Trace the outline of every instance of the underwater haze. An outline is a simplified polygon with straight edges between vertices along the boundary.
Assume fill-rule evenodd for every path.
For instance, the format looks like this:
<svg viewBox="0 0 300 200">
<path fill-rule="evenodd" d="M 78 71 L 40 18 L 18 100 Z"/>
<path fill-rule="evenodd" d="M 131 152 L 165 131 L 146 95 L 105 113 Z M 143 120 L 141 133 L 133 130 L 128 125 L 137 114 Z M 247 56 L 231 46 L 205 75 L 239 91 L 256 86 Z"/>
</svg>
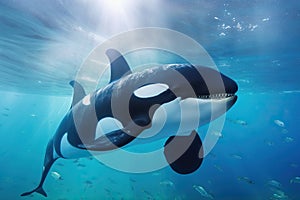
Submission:
<svg viewBox="0 0 300 200">
<path fill-rule="evenodd" d="M 255 0 L 251 1 L 237 0 L 220 1 L 216 0 L 154 0 L 150 1 L 128 0 L 76 0 L 72 1 L 64 0 L 0 0 L 0 136 L 1 140 L 0 155 L 1 164 L 0 177 L 0 199 L 90 200 L 95 199 L 166 199 L 181 200 L 185 199 L 246 200 L 300 200 L 300 127 L 299 103 L 300 98 L 300 0 Z M 179 175 L 169 167 L 147 173 L 127 173 L 110 168 L 93 157 L 68 160 L 60 158 L 53 166 L 43 186 L 49 197 L 44 197 L 37 193 L 22 198 L 20 194 L 32 189 L 39 183 L 47 144 L 55 132 L 60 122 L 68 111 L 72 101 L 72 88 L 68 83 L 75 78 L 83 63 L 93 49 L 110 38 L 126 31 L 145 27 L 159 27 L 178 31 L 194 39 L 207 51 L 220 71 L 237 82 L 239 86 L 237 103 L 228 111 L 222 132 L 218 133 L 218 142 L 205 158 L 200 168 L 194 173 L 187 175 Z M 84 86 L 91 88 L 94 82 L 87 77 Z M 206 132 L 207 126 L 198 129 L 201 137 Z M 137 61 L 128 59 L 129 64 Z M 169 59 L 170 63 L 177 61 Z"/>
</svg>

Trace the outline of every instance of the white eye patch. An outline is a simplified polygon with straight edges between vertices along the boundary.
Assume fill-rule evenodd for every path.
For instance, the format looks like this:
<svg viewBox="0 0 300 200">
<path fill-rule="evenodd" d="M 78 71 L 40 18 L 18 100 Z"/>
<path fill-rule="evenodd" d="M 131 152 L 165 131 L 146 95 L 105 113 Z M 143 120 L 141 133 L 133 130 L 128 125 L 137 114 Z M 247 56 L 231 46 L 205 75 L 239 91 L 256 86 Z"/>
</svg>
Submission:
<svg viewBox="0 0 300 200">
<path fill-rule="evenodd" d="M 169 86 L 165 84 L 161 83 L 157 83 L 155 84 L 151 84 L 143 86 L 134 91 L 134 95 L 137 97 L 142 98 L 148 98 L 157 96 L 169 89 Z"/>
<path fill-rule="evenodd" d="M 88 105 L 90 105 L 91 104 L 90 99 L 91 98 L 90 94 L 86 96 L 82 99 L 82 103 L 87 106 Z"/>
</svg>

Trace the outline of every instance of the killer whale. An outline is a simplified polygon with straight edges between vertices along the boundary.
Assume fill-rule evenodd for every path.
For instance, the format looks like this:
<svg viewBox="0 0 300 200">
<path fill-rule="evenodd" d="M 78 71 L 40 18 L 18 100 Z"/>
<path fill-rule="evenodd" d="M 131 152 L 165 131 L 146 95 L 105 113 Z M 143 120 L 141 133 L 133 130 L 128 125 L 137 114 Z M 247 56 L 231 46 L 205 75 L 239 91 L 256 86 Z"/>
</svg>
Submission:
<svg viewBox="0 0 300 200">
<path fill-rule="evenodd" d="M 89 151 L 105 152 L 133 144 L 140 140 L 139 136 L 151 131 L 161 120 L 160 115 L 161 107 L 171 113 L 170 126 L 180 123 L 182 119 L 176 115 L 178 107 L 187 109 L 189 113 L 186 118 L 187 124 L 184 128 L 177 130 L 178 134 L 170 132 L 168 126 L 152 138 L 168 138 L 164 146 L 164 155 L 173 170 L 181 174 L 189 174 L 200 168 L 203 158 L 203 152 L 201 140 L 195 129 L 199 126 L 207 123 L 223 114 L 234 105 L 237 99 L 236 93 L 238 89 L 237 83 L 228 77 L 213 69 L 205 67 L 186 64 L 172 64 L 155 67 L 133 73 L 124 57 L 116 49 L 108 49 L 106 53 L 110 61 L 111 78 L 108 85 L 97 90 L 93 93 L 87 95 L 83 87 L 75 79 L 69 83 L 74 89 L 71 107 L 59 125 L 53 137 L 48 143 L 46 150 L 42 174 L 39 185 L 31 191 L 20 194 L 26 196 L 34 192 L 39 193 L 46 197 L 47 195 L 43 188 L 43 184 L 52 165 L 59 158 L 71 159 L 90 155 Z M 97 133 L 98 125 L 108 120 L 119 124 L 119 128 L 103 133 Z M 200 108 L 201 116 L 193 116 L 194 107 Z M 185 146 L 184 151 L 178 151 L 178 146 Z"/>
</svg>

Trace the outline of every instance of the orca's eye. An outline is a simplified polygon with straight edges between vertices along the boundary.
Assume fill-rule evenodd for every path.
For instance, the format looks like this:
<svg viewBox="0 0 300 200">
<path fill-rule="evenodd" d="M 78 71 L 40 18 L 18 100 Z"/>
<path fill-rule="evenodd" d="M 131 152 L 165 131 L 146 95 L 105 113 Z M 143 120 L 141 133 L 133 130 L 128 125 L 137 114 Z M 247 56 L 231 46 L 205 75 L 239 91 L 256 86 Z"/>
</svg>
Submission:
<svg viewBox="0 0 300 200">
<path fill-rule="evenodd" d="M 169 86 L 166 84 L 160 83 L 156 83 L 154 84 L 149 84 L 141 87 L 134 91 L 134 95 L 137 97 L 142 98 L 149 98 L 157 96 L 169 89 Z"/>
</svg>

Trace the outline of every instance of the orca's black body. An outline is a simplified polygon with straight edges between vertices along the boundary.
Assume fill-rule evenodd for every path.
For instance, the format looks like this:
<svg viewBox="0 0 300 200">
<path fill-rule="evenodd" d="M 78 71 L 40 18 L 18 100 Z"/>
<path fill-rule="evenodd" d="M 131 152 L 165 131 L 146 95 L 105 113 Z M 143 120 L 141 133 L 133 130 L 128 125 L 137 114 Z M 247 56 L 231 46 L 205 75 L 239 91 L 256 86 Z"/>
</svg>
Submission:
<svg viewBox="0 0 300 200">
<path fill-rule="evenodd" d="M 35 192 L 48 196 L 42 187 L 46 177 L 53 163 L 59 158 L 69 158 L 76 157 L 74 149 L 84 152 L 88 155 L 88 150 L 95 151 L 108 151 L 128 145 L 133 141 L 144 131 L 151 128 L 155 120 L 153 119 L 154 115 L 158 108 L 168 103 L 176 100 L 181 101 L 188 99 L 195 99 L 195 101 L 204 101 L 218 98 L 227 109 L 224 111 L 220 111 L 212 117 L 212 111 L 204 111 L 206 117 L 201 124 L 205 124 L 224 113 L 235 103 L 237 98 L 235 94 L 238 88 L 236 83 L 226 76 L 210 68 L 179 64 L 167 65 L 144 70 L 144 71 L 132 73 L 124 57 L 117 50 L 109 49 L 107 53 L 111 63 L 111 78 L 110 82 L 106 87 L 99 89 L 92 94 L 86 95 L 82 86 L 77 81 L 71 81 L 70 84 L 74 89 L 72 106 L 61 122 L 54 136 L 48 143 L 45 156 L 43 172 L 39 185 L 34 190 L 22 194 L 21 196 L 25 196 Z M 164 154 L 172 169 L 178 173 L 183 174 L 191 173 L 198 169 L 202 163 L 203 155 L 202 142 L 196 131 L 192 130 L 190 135 L 178 136 L 175 134 L 169 138 L 165 144 Z M 117 120 L 122 124 L 122 128 L 114 130 L 98 137 L 96 134 L 97 123 L 106 118 L 113 118 Z M 186 146 L 183 152 L 177 150 L 179 146 Z"/>
</svg>

